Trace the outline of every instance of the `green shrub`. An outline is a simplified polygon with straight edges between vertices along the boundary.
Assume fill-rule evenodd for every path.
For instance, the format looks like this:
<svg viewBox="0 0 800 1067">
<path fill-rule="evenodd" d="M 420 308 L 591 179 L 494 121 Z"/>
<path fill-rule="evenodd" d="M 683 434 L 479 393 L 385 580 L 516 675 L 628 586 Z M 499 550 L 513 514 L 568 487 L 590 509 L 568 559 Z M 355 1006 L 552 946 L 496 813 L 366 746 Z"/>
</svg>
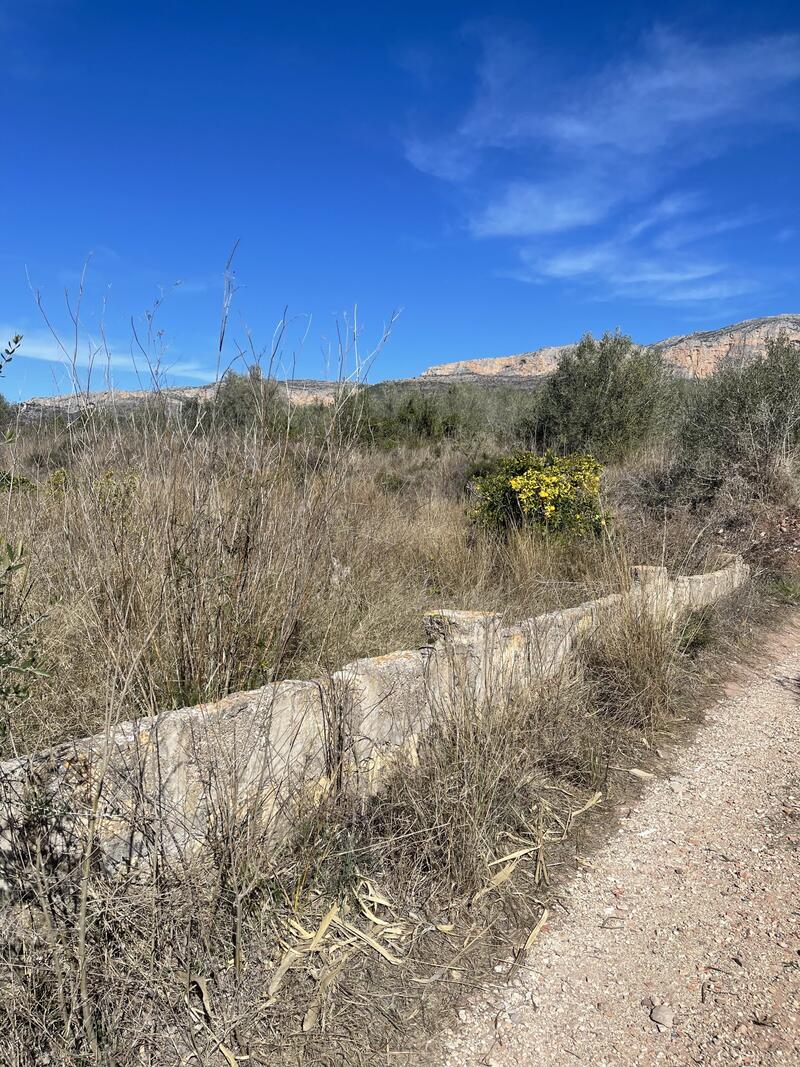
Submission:
<svg viewBox="0 0 800 1067">
<path fill-rule="evenodd" d="M 518 410 L 525 398 L 519 389 L 456 383 L 435 382 L 427 385 L 388 382 L 366 387 L 350 410 L 350 421 L 356 429 L 355 436 L 359 441 L 385 448 L 401 445 L 414 446 L 447 441 L 471 441 L 480 436 L 512 441 Z"/>
<path fill-rule="evenodd" d="M 16 405 L 9 402 L 4 396 L 0 395 L 0 431 L 7 431 L 14 423 L 16 417 L 17 411 Z"/>
<path fill-rule="evenodd" d="M 766 592 L 779 604 L 795 606 L 800 605 L 800 578 L 790 572 L 768 577 L 765 586 Z"/>
<path fill-rule="evenodd" d="M 492 470 L 477 478 L 473 484 L 477 500 L 474 509 L 474 517 L 485 527 L 500 528 L 529 523 L 554 532 L 598 532 L 603 526 L 599 497 L 602 467 L 593 456 L 582 454 L 559 456 L 549 452 L 544 455 L 528 452 L 517 452 L 500 460 Z"/>
<path fill-rule="evenodd" d="M 4 469 L 0 469 L 0 492 L 17 492 L 27 490 L 34 488 L 34 483 L 24 476 Z"/>
<path fill-rule="evenodd" d="M 732 478 L 756 500 L 782 497 L 797 479 L 797 464 L 800 457 L 800 350 L 785 334 L 767 343 L 766 354 L 757 358 L 727 358 L 706 381 L 698 383 L 690 398 L 688 410 L 679 438 L 679 456 L 675 466 L 676 478 L 695 502 L 713 500 L 724 484 L 732 484 Z"/>
<path fill-rule="evenodd" d="M 653 351 L 636 347 L 628 336 L 607 333 L 599 342 L 587 334 L 577 346 L 563 353 L 556 370 L 544 385 L 535 418 L 528 421 L 527 431 L 539 446 L 565 452 L 577 451 L 590 452 L 604 460 L 619 460 L 656 438 L 663 430 L 673 391 L 672 375 L 660 355 Z"/>
<path fill-rule="evenodd" d="M 285 408 L 276 380 L 262 376 L 260 367 L 254 363 L 244 375 L 230 370 L 224 375 L 212 400 L 202 404 L 193 398 L 182 402 L 182 416 L 185 424 L 208 430 L 214 428 L 219 430 L 248 431 L 258 426 L 259 430 L 275 429 L 276 420 L 282 425 L 285 421 Z"/>
</svg>

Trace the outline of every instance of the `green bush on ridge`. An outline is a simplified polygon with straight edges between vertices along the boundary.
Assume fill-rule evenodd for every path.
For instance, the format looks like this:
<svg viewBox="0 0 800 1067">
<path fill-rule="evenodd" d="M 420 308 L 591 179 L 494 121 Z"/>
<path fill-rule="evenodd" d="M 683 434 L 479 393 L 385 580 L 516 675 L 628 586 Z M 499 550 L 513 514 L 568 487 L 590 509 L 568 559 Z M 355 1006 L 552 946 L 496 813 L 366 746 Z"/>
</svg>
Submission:
<svg viewBox="0 0 800 1067">
<path fill-rule="evenodd" d="M 674 388 L 673 377 L 659 353 L 635 346 L 629 336 L 607 333 L 598 341 L 587 334 L 578 345 L 562 354 L 557 368 L 544 385 L 533 425 L 529 427 L 537 444 L 562 452 L 586 451 L 605 461 L 619 461 L 662 435 Z"/>
<path fill-rule="evenodd" d="M 778 499 L 794 491 L 800 447 L 800 349 L 785 334 L 767 343 L 765 355 L 754 358 L 732 357 L 724 360 L 711 376 L 695 385 L 677 438 L 678 456 L 673 472 L 673 480 L 696 503 L 714 499 L 724 484 L 735 477 L 748 494 L 759 500 Z"/>
</svg>

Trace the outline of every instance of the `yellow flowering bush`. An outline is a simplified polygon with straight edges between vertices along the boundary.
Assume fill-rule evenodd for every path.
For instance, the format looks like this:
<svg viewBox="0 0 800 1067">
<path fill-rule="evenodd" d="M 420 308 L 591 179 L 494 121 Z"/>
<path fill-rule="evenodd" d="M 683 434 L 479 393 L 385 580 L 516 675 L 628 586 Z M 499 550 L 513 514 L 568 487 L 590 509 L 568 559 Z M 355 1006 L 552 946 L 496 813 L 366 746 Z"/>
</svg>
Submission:
<svg viewBox="0 0 800 1067">
<path fill-rule="evenodd" d="M 496 527 L 532 523 L 551 531 L 588 533 L 599 531 L 604 525 L 599 502 L 602 466 L 593 456 L 582 454 L 557 455 L 517 452 L 503 459 L 490 471 L 475 480 L 474 487 L 476 495 L 475 518 L 485 526 Z"/>
</svg>

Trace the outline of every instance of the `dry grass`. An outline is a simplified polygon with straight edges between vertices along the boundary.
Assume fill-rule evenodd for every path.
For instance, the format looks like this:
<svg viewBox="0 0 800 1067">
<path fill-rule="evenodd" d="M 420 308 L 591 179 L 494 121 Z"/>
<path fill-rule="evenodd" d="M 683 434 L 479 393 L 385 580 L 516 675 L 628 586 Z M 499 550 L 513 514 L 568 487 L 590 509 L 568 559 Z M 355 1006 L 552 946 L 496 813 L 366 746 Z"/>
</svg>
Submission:
<svg viewBox="0 0 800 1067">
<path fill-rule="evenodd" d="M 37 660 L 27 701 L 8 706 L 0 728 L 0 753 L 25 752 L 103 729 L 107 723 L 208 700 L 285 677 L 307 678 L 355 658 L 420 644 L 423 611 L 440 606 L 494 610 L 516 619 L 580 600 L 601 586 L 609 555 L 609 543 L 566 544 L 522 530 L 505 539 L 478 534 L 468 519 L 461 486 L 466 459 L 455 450 L 397 450 L 389 454 L 356 448 L 335 436 L 335 412 L 324 440 L 299 440 L 286 433 L 200 433 L 177 422 L 78 422 L 66 427 L 22 426 L 0 461 L 12 474 L 1 499 L 7 541 L 23 546 L 24 564 L 6 590 L 3 620 L 26 618 Z M 664 552 L 662 528 L 652 521 L 627 524 L 638 561 L 659 561 Z M 686 551 L 698 567 L 699 545 L 671 543 L 670 552 Z"/>
<path fill-rule="evenodd" d="M 589 647 L 580 669 L 519 700 L 439 708 L 415 763 L 399 767 L 369 804 L 346 792 L 314 801 L 302 792 L 287 798 L 279 836 L 266 830 L 259 811 L 228 811 L 218 798 L 207 845 L 195 856 L 154 856 L 131 872 L 105 873 L 89 852 L 52 867 L 33 834 L 0 935 L 0 1050 L 11 1065 L 163 1066 L 168 1064 L 375 1063 L 403 1045 L 439 1000 L 449 1000 L 476 979 L 477 967 L 525 941 L 557 872 L 571 869 L 587 802 L 614 789 L 625 768 L 646 764 L 653 740 L 692 696 L 695 655 L 709 626 L 694 619 L 689 637 L 630 614 Z M 520 530 L 504 541 L 477 533 L 468 521 L 458 483 L 466 461 L 454 450 L 381 453 L 357 449 L 336 435 L 334 410 L 330 432 L 320 441 L 273 433 L 203 434 L 177 423 L 88 423 L 65 430 L 22 428 L 3 463 L 33 486 L 6 489 L 5 516 L 9 539 L 25 545 L 25 567 L 11 573 L 3 611 L 31 628 L 38 654 L 26 701 L 7 704 L 4 750 L 24 750 L 163 708 L 212 698 L 278 678 L 310 676 L 355 657 L 419 643 L 422 611 L 433 606 L 492 609 L 520 618 L 621 586 L 630 559 L 700 569 L 714 544 L 685 516 L 669 528 L 633 510 L 616 524 L 615 540 L 569 544 Z"/>
<path fill-rule="evenodd" d="M 90 865 L 46 873 L 34 847 L 28 859 L 31 891 L 10 910 L 0 944 L 0 1047 L 7 1063 L 27 1067 L 40 1063 L 165 1067 L 169 1064 L 377 1064 L 411 1044 L 419 1030 L 434 1026 L 437 1013 L 502 959 L 520 952 L 552 890 L 586 850 L 585 808 L 601 791 L 605 821 L 633 781 L 626 769 L 653 768 L 653 743 L 663 744 L 664 732 L 693 701 L 700 678 L 686 632 L 667 632 L 633 612 L 590 647 L 579 669 L 514 702 L 496 700 L 482 710 L 469 700 L 438 710 L 415 763 L 401 766 L 367 807 L 346 793 L 317 802 L 299 793 L 286 801 L 291 830 L 269 844 L 260 820 L 218 809 L 207 846 L 193 857 L 165 856 L 131 872 L 110 876 Z M 742 603 L 728 611 L 742 623 Z"/>
</svg>

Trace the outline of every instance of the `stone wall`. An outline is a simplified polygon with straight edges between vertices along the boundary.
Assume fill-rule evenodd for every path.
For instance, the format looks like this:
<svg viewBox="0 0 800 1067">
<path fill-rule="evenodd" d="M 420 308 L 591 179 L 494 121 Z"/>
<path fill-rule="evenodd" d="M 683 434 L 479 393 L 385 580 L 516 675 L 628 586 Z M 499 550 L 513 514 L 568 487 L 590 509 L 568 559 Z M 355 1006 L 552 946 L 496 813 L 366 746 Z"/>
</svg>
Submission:
<svg viewBox="0 0 800 1067">
<path fill-rule="evenodd" d="M 211 704 L 170 711 L 119 726 L 109 732 L 0 764 L 0 888 L 14 881 L 14 872 L 27 866 L 32 840 L 48 862 L 77 852 L 90 836 L 94 852 L 108 862 L 123 863 L 159 848 L 172 852 L 203 839 L 215 820 L 246 812 L 277 826 L 287 798 L 351 776 L 364 794 L 375 789 L 382 773 L 400 753 L 411 755 L 437 709 L 466 698 L 480 706 L 512 695 L 562 671 L 579 642 L 626 606 L 658 616 L 669 622 L 728 595 L 747 580 L 748 569 L 737 556 L 716 572 L 669 579 L 665 568 L 635 567 L 630 587 L 623 592 L 505 627 L 499 614 L 442 610 L 427 615 L 428 646 L 355 661 L 323 680 L 279 682 Z"/>
</svg>

